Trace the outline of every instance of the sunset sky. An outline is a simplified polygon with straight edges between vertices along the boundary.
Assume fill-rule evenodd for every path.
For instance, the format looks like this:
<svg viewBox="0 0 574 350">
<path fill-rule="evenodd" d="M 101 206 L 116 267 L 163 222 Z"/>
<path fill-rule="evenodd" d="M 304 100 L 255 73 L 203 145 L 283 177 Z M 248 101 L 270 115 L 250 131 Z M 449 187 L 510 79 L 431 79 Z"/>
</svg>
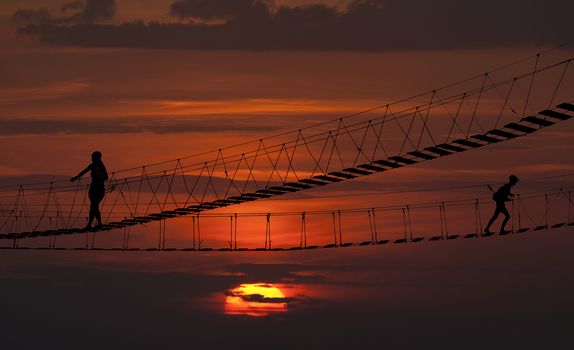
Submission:
<svg viewBox="0 0 574 350">
<path fill-rule="evenodd" d="M 197 154 L 334 119 L 444 86 L 550 50 L 540 65 L 574 57 L 572 21 L 574 1 L 488 0 L 469 2 L 450 0 L 37 0 L 1 0 L 0 5 L 0 186 L 67 179 L 87 166 L 91 152 L 100 149 L 109 172 Z M 351 335 L 370 334 L 364 344 L 375 344 L 377 330 L 385 326 L 398 331 L 398 325 L 421 327 L 464 329 L 458 322 L 480 327 L 499 318 L 511 324 L 525 314 L 527 331 L 542 325 L 542 336 L 531 343 L 511 336 L 519 327 L 504 336 L 505 344 L 522 348 L 542 346 L 544 336 L 566 341 L 560 317 L 574 311 L 569 295 L 574 289 L 572 257 L 565 248 L 574 244 L 570 228 L 554 234 L 556 245 L 543 238 L 505 237 L 502 241 L 408 248 L 389 247 L 390 261 L 375 247 L 292 255 L 236 254 L 175 255 L 87 253 L 0 252 L 0 307 L 10 306 L 5 300 L 18 300 L 0 319 L 0 325 L 14 330 L 13 341 L 30 318 L 39 323 L 51 320 L 42 313 L 57 313 L 50 299 L 65 310 L 58 319 L 70 328 L 75 320 L 102 333 L 105 340 L 118 337 L 144 349 L 161 340 L 144 334 L 154 332 L 153 323 L 182 342 L 198 336 L 205 345 L 220 332 L 239 326 L 240 344 L 250 344 L 251 327 L 267 329 L 263 339 L 283 338 L 294 328 L 302 339 L 310 333 L 316 346 L 329 332 L 317 324 L 321 321 L 343 333 L 342 344 L 362 343 Z M 511 173 L 521 177 L 517 192 L 573 186 L 574 121 L 568 122 L 515 141 L 295 195 L 279 200 L 266 200 L 225 209 L 220 213 L 331 210 L 397 205 L 490 196 L 486 186 L 448 192 L 440 188 L 482 184 L 500 185 Z M 282 302 L 250 312 L 255 315 L 279 308 L 268 323 L 224 311 L 245 283 L 276 285 L 284 295 Z M 219 247 L 227 244 L 228 218 L 204 226 L 205 245 Z M 295 245 L 299 221 L 285 219 L 272 229 L 278 243 Z M 189 219 L 168 223 L 170 244 L 180 247 L 189 246 Z M 243 245 L 262 246 L 263 220 L 241 226 Z M 133 241 L 145 248 L 157 243 L 157 229 L 137 231 Z M 347 229 L 359 241 L 368 226 L 363 217 L 348 218 Z M 74 294 L 69 305 L 62 294 L 71 291 L 94 299 L 85 316 L 74 311 L 88 301 Z M 126 305 L 110 301 L 116 296 L 129 300 L 135 292 L 127 281 L 146 292 Z M 389 217 L 385 227 L 390 234 L 399 234 L 400 217 Z M 103 233 L 102 245 L 117 246 L 116 231 Z M 466 217 L 455 217 L 453 230 L 473 227 Z M 260 301 L 253 297 L 230 308 L 240 311 Z M 143 330 L 122 338 L 120 329 L 128 324 Z M 422 337 L 406 342 L 414 347 L 426 343 Z M 93 334 L 79 329 L 73 341 Z M 204 324 L 189 314 L 196 312 L 210 321 Z M 316 243 L 325 244 L 331 238 L 317 234 Z M 534 97 L 529 114 L 541 110 Z M 548 301 L 550 290 L 558 291 L 556 301 Z M 436 305 L 428 294 L 443 294 Z M 195 328 L 187 333 L 181 322 L 188 322 Z M 478 298 L 476 305 L 459 293 Z M 83 245 L 84 236 L 70 242 Z M 310 227 L 320 231 L 322 224 L 317 222 Z M 155 290 L 163 301 L 153 300 Z M 425 332 L 436 343 L 441 339 Z M 116 320 L 104 327 L 107 318 Z"/>
</svg>

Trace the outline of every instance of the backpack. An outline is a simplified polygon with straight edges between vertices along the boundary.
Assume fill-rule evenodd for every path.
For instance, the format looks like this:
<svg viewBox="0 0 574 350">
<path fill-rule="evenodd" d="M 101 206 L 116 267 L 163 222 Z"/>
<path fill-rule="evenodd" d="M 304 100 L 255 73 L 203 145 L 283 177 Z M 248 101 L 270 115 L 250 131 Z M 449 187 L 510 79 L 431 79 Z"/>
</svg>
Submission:
<svg viewBox="0 0 574 350">
<path fill-rule="evenodd" d="M 492 195 L 492 199 L 497 202 L 504 201 L 507 199 L 504 193 L 505 192 L 504 190 L 505 186 L 503 186 L 500 188 Z"/>
</svg>

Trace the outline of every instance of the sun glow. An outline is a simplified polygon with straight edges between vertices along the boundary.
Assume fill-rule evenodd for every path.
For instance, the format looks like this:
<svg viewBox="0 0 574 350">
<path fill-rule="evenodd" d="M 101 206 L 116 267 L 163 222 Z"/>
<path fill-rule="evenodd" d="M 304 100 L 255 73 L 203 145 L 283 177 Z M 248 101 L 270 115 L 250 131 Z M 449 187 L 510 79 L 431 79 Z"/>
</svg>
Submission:
<svg viewBox="0 0 574 350">
<path fill-rule="evenodd" d="M 268 316 L 274 313 L 286 312 L 288 310 L 285 296 L 281 290 L 272 284 L 262 283 L 256 283 L 254 284 L 242 284 L 235 288 L 229 291 L 225 303 L 225 314 L 230 315 L 244 315 L 257 317 Z"/>
</svg>

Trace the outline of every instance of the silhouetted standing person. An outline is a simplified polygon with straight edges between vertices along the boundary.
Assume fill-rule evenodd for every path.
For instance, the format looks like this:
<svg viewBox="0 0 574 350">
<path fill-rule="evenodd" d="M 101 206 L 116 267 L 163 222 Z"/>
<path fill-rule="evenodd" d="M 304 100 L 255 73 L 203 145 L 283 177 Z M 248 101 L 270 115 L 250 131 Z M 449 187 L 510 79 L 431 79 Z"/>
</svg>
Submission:
<svg viewBox="0 0 574 350">
<path fill-rule="evenodd" d="M 510 219 L 510 215 L 505 205 L 506 201 L 507 202 L 511 200 L 509 199 L 515 195 L 511 193 L 511 188 L 520 180 L 514 175 L 509 175 L 509 182 L 500 187 L 493 195 L 493 199 L 496 203 L 496 208 L 492 217 L 485 228 L 485 234 L 491 234 L 490 228 L 491 226 L 501 213 L 505 215 L 505 217 L 500 229 L 500 233 L 506 233 L 505 227 L 507 223 Z"/>
<path fill-rule="evenodd" d="M 102 225 L 101 214 L 99 210 L 99 204 L 103 199 L 105 195 L 105 183 L 108 179 L 107 171 L 102 161 L 102 152 L 96 151 L 91 154 L 92 163 L 88 166 L 76 176 L 71 178 L 71 182 L 78 180 L 89 171 L 92 179 L 89 190 L 90 208 L 88 223 L 86 228 L 90 228 L 95 217 L 99 227 Z"/>
</svg>

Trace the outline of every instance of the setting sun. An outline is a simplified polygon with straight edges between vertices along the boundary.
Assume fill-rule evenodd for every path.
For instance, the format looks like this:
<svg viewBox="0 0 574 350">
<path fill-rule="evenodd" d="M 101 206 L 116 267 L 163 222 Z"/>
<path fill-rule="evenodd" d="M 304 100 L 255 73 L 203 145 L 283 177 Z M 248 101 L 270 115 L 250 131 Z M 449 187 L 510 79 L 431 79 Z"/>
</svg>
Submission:
<svg viewBox="0 0 574 350">
<path fill-rule="evenodd" d="M 282 291 L 274 285 L 265 283 L 257 283 L 253 284 L 243 284 L 229 291 L 225 303 L 225 314 L 230 315 L 244 315 L 258 317 L 267 316 L 273 313 L 283 312 L 287 312 L 287 304 L 285 301 L 285 297 Z"/>
</svg>

